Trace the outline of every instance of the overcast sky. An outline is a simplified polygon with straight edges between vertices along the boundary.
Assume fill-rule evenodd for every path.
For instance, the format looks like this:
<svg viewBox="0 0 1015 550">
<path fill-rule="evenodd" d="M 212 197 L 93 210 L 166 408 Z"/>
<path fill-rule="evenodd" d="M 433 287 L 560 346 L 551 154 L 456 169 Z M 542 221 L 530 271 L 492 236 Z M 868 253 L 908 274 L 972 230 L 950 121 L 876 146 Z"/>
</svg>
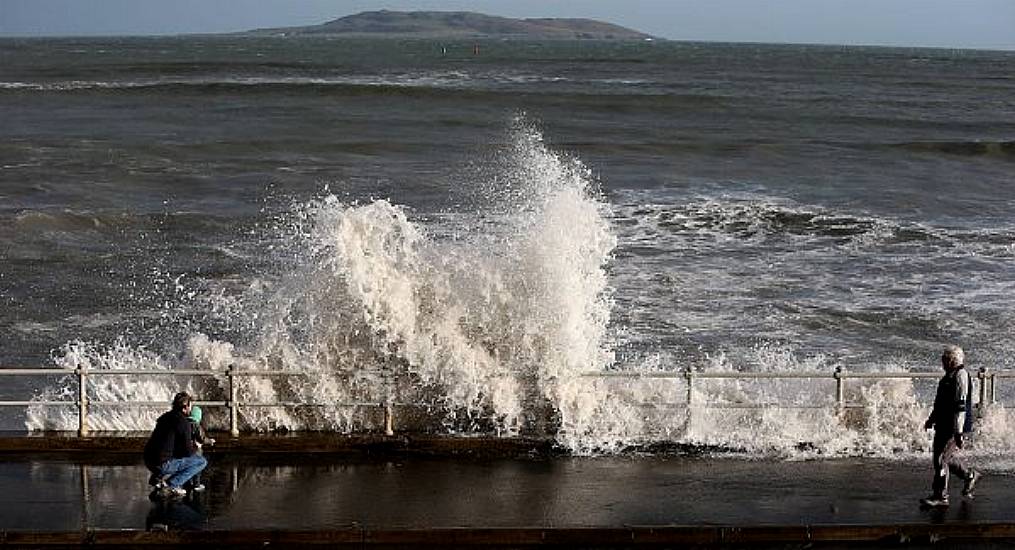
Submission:
<svg viewBox="0 0 1015 550">
<path fill-rule="evenodd" d="M 1015 50 L 1015 0 L 498 0 L 390 0 L 385 2 L 349 0 L 0 0 L 0 36 L 91 35 L 135 35 L 226 32 L 256 28 L 315 24 L 367 10 L 462 10 L 512 17 L 582 17 L 608 21 L 666 38 L 680 40 L 855 44 L 1003 49 Z"/>
</svg>

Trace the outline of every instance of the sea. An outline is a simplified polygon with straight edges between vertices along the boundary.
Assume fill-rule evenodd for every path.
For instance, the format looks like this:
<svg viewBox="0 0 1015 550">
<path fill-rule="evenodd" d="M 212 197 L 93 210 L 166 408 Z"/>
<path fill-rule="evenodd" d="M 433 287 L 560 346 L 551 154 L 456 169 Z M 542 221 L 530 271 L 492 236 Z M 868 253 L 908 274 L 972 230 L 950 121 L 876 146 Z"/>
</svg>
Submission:
<svg viewBox="0 0 1015 550">
<path fill-rule="evenodd" d="M 839 410 L 833 373 L 939 373 L 942 347 L 959 343 L 972 373 L 1015 369 L 1015 52 L 903 48 L 674 42 L 357 40 L 328 37 L 179 36 L 159 37 L 0 39 L 0 366 L 11 368 L 86 368 L 92 430 L 147 430 L 177 390 L 186 388 L 211 404 L 238 395 L 241 430 L 367 432 L 379 429 L 379 403 L 394 403 L 395 428 L 458 436 L 547 436 L 567 452 L 593 454 L 676 447 L 761 457 L 922 456 L 930 446 L 924 427 L 936 378 L 846 378 Z M 36 404 L 0 407 L 0 430 L 76 430 L 77 408 L 44 402 L 77 399 L 77 376 L 4 376 L 0 399 Z M 1012 379 L 997 378 L 995 404 L 983 409 L 972 449 L 1001 470 L 1015 470 L 1015 423 L 1004 407 L 1015 399 Z M 228 421 L 224 407 L 207 405 L 208 422 L 223 429 Z M 804 372 L 828 375 L 822 379 L 775 378 Z M 747 378 L 686 378 L 686 372 Z M 145 369 L 136 376 L 103 371 Z"/>
</svg>

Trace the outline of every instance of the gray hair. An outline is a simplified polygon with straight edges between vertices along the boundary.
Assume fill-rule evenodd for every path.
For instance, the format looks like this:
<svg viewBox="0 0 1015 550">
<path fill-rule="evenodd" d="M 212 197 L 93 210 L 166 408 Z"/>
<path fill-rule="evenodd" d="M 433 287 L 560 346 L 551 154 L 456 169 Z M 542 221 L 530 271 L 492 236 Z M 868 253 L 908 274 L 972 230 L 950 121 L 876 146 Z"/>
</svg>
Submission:
<svg viewBox="0 0 1015 550">
<path fill-rule="evenodd" d="M 964 365 L 964 353 L 961 347 L 954 345 L 947 345 L 944 349 L 942 356 L 942 360 L 947 364 L 954 367 Z"/>
</svg>

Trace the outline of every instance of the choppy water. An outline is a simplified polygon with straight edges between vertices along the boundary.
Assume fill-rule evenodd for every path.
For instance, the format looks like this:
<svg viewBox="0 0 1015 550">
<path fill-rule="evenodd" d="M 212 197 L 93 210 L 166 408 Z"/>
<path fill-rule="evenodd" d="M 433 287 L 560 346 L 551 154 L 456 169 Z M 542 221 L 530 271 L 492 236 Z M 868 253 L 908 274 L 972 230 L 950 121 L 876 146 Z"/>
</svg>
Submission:
<svg viewBox="0 0 1015 550">
<path fill-rule="evenodd" d="M 801 447 L 836 454 L 892 454 L 926 449 L 921 423 L 932 381 L 855 384 L 848 399 L 872 404 L 860 422 L 845 427 L 825 411 L 707 411 L 688 426 L 674 409 L 642 407 L 642 402 L 680 403 L 687 391 L 681 382 L 633 382 L 582 377 L 585 372 L 664 370 L 934 370 L 943 342 L 963 344 L 970 367 L 1011 368 L 1015 296 L 1015 54 L 1005 52 L 671 43 L 482 43 L 477 57 L 472 44 L 420 42 L 212 38 L 0 40 L 0 364 L 119 367 L 284 368 L 307 372 L 306 378 L 251 380 L 240 389 L 243 398 L 316 404 L 368 400 L 393 390 L 399 400 L 424 405 L 429 430 L 511 433 L 548 430 L 573 449 L 613 448 L 644 439 L 716 444 L 762 453 L 794 453 Z M 703 383 L 701 401 L 827 404 L 834 397 L 827 382 Z M 371 429 L 354 408 L 251 409 L 242 420 L 250 428 Z M 142 380 L 107 379 L 93 387 L 94 399 L 166 400 L 176 386 L 152 377 Z M 2 427 L 73 427 L 73 410 L 3 411 Z M 4 384 L 4 399 L 57 395 L 73 387 L 20 379 Z M 100 410 L 96 427 L 145 429 L 154 413 Z M 996 412 L 985 424 L 983 449 L 1009 449 L 1007 414 Z M 223 396 L 223 386 L 194 387 L 209 400 Z"/>
</svg>

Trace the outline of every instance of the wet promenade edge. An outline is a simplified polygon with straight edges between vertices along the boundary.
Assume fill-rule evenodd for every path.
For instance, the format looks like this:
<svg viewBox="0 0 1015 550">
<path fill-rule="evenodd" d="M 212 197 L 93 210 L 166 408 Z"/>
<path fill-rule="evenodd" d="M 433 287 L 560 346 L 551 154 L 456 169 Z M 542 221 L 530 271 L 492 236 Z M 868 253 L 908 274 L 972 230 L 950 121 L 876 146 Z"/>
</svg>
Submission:
<svg viewBox="0 0 1015 550">
<path fill-rule="evenodd" d="M 558 452 L 545 440 L 476 437 L 315 435 L 218 437 L 220 443 L 206 454 L 211 464 L 202 476 L 207 490 L 177 501 L 150 500 L 140 453 L 146 434 L 84 437 L 49 434 L 0 436 L 0 547 L 19 548 L 197 546 L 233 548 L 325 546 L 332 547 L 772 547 L 1015 547 L 1015 489 L 1011 473 L 986 471 L 974 500 L 960 498 L 961 483 L 953 481 L 951 507 L 941 510 L 922 510 L 916 501 L 927 494 L 930 481 L 930 460 L 851 458 L 787 461 L 739 458 L 677 448 L 600 457 L 577 457 Z"/>
</svg>

